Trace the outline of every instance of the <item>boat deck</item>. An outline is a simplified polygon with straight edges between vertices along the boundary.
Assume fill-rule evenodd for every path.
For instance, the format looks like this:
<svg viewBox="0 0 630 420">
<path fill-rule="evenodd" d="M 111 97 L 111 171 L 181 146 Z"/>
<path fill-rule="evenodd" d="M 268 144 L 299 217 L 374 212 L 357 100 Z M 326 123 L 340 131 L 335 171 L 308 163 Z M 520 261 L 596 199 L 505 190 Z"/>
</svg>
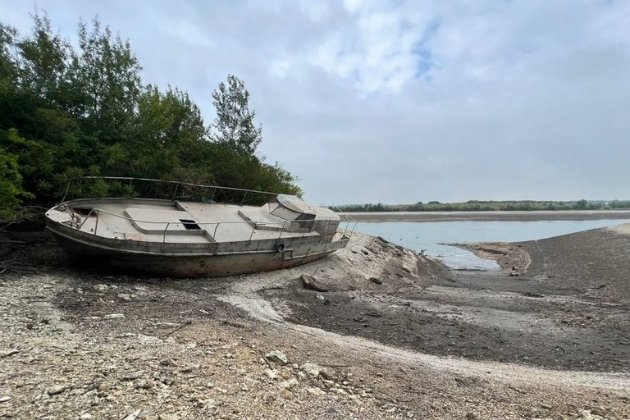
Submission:
<svg viewBox="0 0 630 420">
<path fill-rule="evenodd" d="M 290 223 L 259 208 L 225 204 L 211 204 L 187 202 L 139 204 L 126 202 L 128 203 L 98 203 L 98 214 L 84 215 L 85 219 L 80 230 L 103 237 L 151 242 L 188 243 L 231 242 L 296 237 L 320 236 L 318 232 L 292 232 L 285 229 Z"/>
</svg>

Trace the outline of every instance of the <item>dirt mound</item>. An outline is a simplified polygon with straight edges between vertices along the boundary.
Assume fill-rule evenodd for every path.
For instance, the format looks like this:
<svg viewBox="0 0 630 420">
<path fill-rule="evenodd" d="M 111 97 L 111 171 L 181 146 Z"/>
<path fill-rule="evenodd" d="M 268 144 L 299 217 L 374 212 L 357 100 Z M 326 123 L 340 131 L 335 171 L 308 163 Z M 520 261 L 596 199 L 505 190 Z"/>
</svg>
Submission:
<svg viewBox="0 0 630 420">
<path fill-rule="evenodd" d="M 582 295 L 596 297 L 630 305 L 630 234 L 630 223 L 618 227 L 597 229 L 541 240 L 523 243 L 532 259 L 528 274 L 549 287 L 574 291 Z"/>
</svg>

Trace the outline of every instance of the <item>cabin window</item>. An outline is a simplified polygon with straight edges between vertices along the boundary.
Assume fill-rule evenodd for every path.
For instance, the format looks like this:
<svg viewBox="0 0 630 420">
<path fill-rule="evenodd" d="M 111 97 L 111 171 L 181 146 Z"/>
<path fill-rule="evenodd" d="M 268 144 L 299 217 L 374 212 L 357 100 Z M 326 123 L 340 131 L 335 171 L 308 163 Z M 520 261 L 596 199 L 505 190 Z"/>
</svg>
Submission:
<svg viewBox="0 0 630 420">
<path fill-rule="evenodd" d="M 187 219 L 179 219 L 180 221 L 183 225 L 186 230 L 199 230 L 201 229 L 199 225 L 193 220 Z"/>
</svg>

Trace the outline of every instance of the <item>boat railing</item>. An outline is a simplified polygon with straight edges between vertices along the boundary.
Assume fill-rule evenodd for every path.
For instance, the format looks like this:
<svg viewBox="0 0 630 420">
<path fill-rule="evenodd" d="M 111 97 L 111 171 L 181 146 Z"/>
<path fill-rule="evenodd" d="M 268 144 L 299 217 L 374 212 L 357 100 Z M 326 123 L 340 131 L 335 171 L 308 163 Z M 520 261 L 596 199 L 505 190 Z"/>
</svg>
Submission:
<svg viewBox="0 0 630 420">
<path fill-rule="evenodd" d="M 211 191 L 209 198 L 211 202 L 218 191 L 242 193 L 242 197 L 239 202 L 242 206 L 248 195 L 262 195 L 270 199 L 277 197 L 280 193 L 269 192 L 267 191 L 210 185 L 146 178 L 107 176 L 84 176 L 82 177 L 70 179 L 67 185 L 63 198 L 61 202 L 65 203 L 71 188 L 71 183 L 84 180 L 104 180 L 120 182 L 127 182 L 129 187 L 133 187 L 135 183 L 144 182 L 157 184 L 170 185 L 173 189 L 170 199 L 175 201 L 178 192 L 184 187 L 196 188 Z M 349 237 L 354 233 L 357 223 L 354 219 L 342 213 L 339 213 L 341 221 L 331 221 L 323 226 L 327 228 L 329 224 L 334 224 L 343 225 L 342 232 L 343 236 Z M 92 208 L 78 226 L 79 231 L 91 215 L 96 215 L 94 235 L 98 227 L 98 212 L 106 213 L 112 216 L 118 217 L 133 221 L 133 219 L 117 214 L 100 209 Z M 247 221 L 230 222 L 217 221 L 219 222 L 211 222 L 195 223 L 198 225 L 216 225 L 213 236 L 215 237 L 220 224 L 244 223 L 249 224 Z M 285 221 L 278 237 L 280 238 L 287 228 L 296 223 L 313 223 L 313 220 L 296 221 Z M 163 242 L 165 242 L 167 229 L 174 222 L 160 221 L 136 221 L 134 222 L 145 223 L 168 224 L 163 235 Z M 255 230 L 253 228 L 250 240 Z"/>
<path fill-rule="evenodd" d="M 70 193 L 72 184 L 78 181 L 89 180 L 101 180 L 121 182 L 126 182 L 129 187 L 137 186 L 139 182 L 167 185 L 172 187 L 171 199 L 175 200 L 179 191 L 183 187 L 196 188 L 202 190 L 206 190 L 211 191 L 209 199 L 212 200 L 218 191 L 224 192 L 237 193 L 242 196 L 239 204 L 243 204 L 248 195 L 262 195 L 273 199 L 281 193 L 272 192 L 259 190 L 220 186 L 216 185 L 209 185 L 183 182 L 157 179 L 129 177 L 103 176 L 82 176 L 84 177 L 73 178 L 68 181 L 63 198 L 60 202 L 64 203 Z"/>
<path fill-rule="evenodd" d="M 91 215 L 95 217 L 95 224 L 91 233 L 97 235 L 100 213 L 106 214 L 110 216 L 122 219 L 134 224 L 144 224 L 165 225 L 162 235 L 162 243 L 166 243 L 167 234 L 169 234 L 169 227 L 176 225 L 185 225 L 186 222 L 159 221 L 154 220 L 148 221 L 134 219 L 126 216 L 102 209 L 94 207 L 84 216 L 82 221 L 76 223 L 74 227 L 78 230 L 81 230 Z M 340 233 L 342 238 L 350 238 L 354 232 L 357 222 L 351 219 L 341 220 L 303 220 L 283 221 L 282 227 L 279 231 L 277 240 L 280 240 L 287 229 L 296 224 L 312 225 L 315 222 L 324 227 L 323 231 L 328 232 L 329 226 L 335 225 L 335 231 L 331 234 Z M 215 221 L 213 222 L 193 222 L 197 226 L 214 226 L 212 238 L 216 238 L 220 226 L 231 225 L 233 226 L 238 224 L 251 226 L 251 223 L 247 221 Z M 251 241 L 257 228 L 252 227 L 249 239 Z M 302 229 L 302 238 L 312 230 Z M 205 232 L 210 232 L 206 228 Z M 294 230 L 290 232 L 296 233 Z"/>
</svg>

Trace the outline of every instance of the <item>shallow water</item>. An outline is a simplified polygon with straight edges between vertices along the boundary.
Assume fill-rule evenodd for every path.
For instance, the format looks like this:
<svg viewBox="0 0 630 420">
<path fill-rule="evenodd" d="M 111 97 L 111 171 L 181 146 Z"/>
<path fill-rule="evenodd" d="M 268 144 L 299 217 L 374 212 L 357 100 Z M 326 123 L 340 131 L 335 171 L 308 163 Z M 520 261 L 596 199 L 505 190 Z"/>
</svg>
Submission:
<svg viewBox="0 0 630 420">
<path fill-rule="evenodd" d="M 422 251 L 431 256 L 437 257 L 448 266 L 454 269 L 470 269 L 493 270 L 500 268 L 495 261 L 479 258 L 469 251 L 443 244 L 452 243 L 485 242 L 516 242 L 540 239 L 603 227 L 627 223 L 627 220 L 604 219 L 600 220 L 569 221 L 565 220 L 539 221 L 460 221 L 438 222 L 366 222 L 358 223 L 355 230 L 375 236 L 380 236 L 392 242 L 417 251 Z"/>
</svg>

